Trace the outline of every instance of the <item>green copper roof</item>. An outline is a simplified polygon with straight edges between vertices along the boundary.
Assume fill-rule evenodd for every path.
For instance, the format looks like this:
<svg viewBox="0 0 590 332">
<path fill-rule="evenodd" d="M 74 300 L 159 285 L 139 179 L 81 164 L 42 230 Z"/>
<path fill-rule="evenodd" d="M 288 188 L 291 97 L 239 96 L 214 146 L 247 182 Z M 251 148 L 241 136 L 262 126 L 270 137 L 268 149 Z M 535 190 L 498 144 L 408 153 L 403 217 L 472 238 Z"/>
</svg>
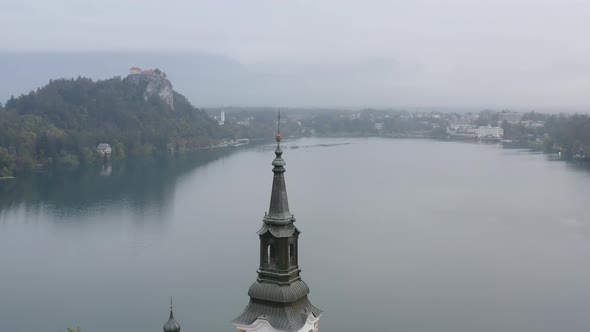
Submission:
<svg viewBox="0 0 590 332">
<path fill-rule="evenodd" d="M 266 319 L 275 330 L 290 332 L 299 331 L 305 324 L 310 313 L 315 317 L 319 317 L 322 313 L 322 311 L 313 306 L 306 296 L 293 303 L 282 305 L 274 303 L 252 299 L 242 314 L 232 322 L 236 324 L 249 325 L 259 319 Z"/>
<path fill-rule="evenodd" d="M 274 172 L 269 211 L 264 218 L 264 222 L 268 224 L 276 224 L 278 225 L 291 223 L 295 221 L 292 214 L 289 210 L 289 206 L 284 175 L 286 162 L 283 160 L 282 155 L 283 152 L 280 146 L 281 137 L 279 133 L 277 136 L 277 144 L 275 152 L 276 156 L 272 163 L 273 167 L 272 171 Z"/>
<path fill-rule="evenodd" d="M 264 216 L 262 228 L 258 232 L 261 243 L 261 263 L 257 279 L 251 286 L 248 293 L 251 300 L 241 315 L 233 321 L 234 324 L 243 325 L 250 325 L 258 319 L 266 320 L 277 331 L 293 332 L 298 331 L 305 325 L 310 314 L 317 318 L 322 312 L 311 304 L 308 298 L 309 288 L 299 275 L 297 242 L 300 232 L 294 225 L 295 219 L 289 208 L 284 176 L 286 164 L 282 157 L 283 152 L 280 146 L 281 136 L 277 133 L 277 144 L 275 152 L 275 158 L 272 163 L 273 167 L 273 180 L 269 212 Z"/>
<path fill-rule="evenodd" d="M 261 229 L 256 233 L 260 236 L 268 232 L 270 232 L 274 237 L 279 238 L 286 238 L 291 237 L 294 233 L 300 234 L 301 232 L 291 223 L 284 225 L 280 225 L 263 223 Z"/>
</svg>

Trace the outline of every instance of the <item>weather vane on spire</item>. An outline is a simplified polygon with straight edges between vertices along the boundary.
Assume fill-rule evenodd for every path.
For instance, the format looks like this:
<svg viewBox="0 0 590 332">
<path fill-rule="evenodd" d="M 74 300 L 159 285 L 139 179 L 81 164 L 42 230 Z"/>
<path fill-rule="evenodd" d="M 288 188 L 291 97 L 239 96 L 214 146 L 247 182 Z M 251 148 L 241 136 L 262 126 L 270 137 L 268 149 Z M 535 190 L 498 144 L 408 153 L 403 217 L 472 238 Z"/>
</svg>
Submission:
<svg viewBox="0 0 590 332">
<path fill-rule="evenodd" d="M 278 111 L 278 115 L 277 130 L 276 141 L 279 142 L 282 140 L 282 137 L 280 133 L 280 110 Z"/>
</svg>

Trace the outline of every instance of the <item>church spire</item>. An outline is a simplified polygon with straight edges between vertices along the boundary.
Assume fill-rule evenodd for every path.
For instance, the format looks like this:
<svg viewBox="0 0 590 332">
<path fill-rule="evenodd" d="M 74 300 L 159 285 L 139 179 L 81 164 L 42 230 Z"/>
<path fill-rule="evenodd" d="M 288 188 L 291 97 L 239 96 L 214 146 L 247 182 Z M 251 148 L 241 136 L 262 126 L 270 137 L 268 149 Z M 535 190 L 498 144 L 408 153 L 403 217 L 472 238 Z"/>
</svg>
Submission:
<svg viewBox="0 0 590 332">
<path fill-rule="evenodd" d="M 269 211 L 264 216 L 262 227 L 258 232 L 260 244 L 258 277 L 248 290 L 250 301 L 240 316 L 232 321 L 239 331 L 298 332 L 318 331 L 319 317 L 323 312 L 311 304 L 308 298 L 309 288 L 301 278 L 300 273 L 298 253 L 298 240 L 300 232 L 293 223 L 295 219 L 289 209 L 284 176 L 285 168 L 285 162 L 282 158 L 280 126 L 280 114 L 279 112 L 276 140 L 275 158 L 272 163 L 273 167 L 273 181 Z"/>
<path fill-rule="evenodd" d="M 275 158 L 272 163 L 273 167 L 272 171 L 274 172 L 269 211 L 263 221 L 268 224 L 278 224 L 276 225 L 291 223 L 295 221 L 292 214 L 290 213 L 284 176 L 286 163 L 282 157 L 283 152 L 280 145 L 282 138 L 280 131 L 280 111 L 278 112 L 278 119 L 276 141 L 277 143 L 275 151 Z"/>
</svg>

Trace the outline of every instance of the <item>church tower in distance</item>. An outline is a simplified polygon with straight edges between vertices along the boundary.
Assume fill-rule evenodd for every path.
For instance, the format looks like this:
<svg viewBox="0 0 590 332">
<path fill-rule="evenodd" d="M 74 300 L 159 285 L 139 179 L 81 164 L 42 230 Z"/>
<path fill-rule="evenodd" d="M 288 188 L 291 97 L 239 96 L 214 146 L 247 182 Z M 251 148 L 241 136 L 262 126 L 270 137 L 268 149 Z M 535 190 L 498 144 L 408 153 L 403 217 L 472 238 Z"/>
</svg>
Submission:
<svg viewBox="0 0 590 332">
<path fill-rule="evenodd" d="M 290 214 L 284 176 L 286 163 L 282 158 L 282 152 L 280 144 L 282 138 L 279 130 L 276 137 L 277 144 L 275 152 L 276 156 L 272 163 L 273 181 L 269 212 L 264 216 L 262 226 L 258 233 L 260 240 L 260 265 L 257 279 L 248 290 L 250 301 L 244 312 L 232 322 L 240 332 L 256 331 L 261 332 L 319 332 L 319 319 L 322 311 L 313 306 L 308 298 L 309 289 L 305 282 L 301 279 L 298 258 L 298 239 L 300 232 L 294 225 L 295 219 L 294 215 Z"/>
</svg>

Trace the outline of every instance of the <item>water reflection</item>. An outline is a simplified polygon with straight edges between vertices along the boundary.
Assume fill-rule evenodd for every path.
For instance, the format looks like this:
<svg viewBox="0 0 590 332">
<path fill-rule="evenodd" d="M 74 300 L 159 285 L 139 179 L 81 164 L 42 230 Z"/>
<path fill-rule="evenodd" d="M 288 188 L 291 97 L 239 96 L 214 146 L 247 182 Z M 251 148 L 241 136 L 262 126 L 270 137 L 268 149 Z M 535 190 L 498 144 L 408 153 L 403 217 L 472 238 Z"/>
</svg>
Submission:
<svg viewBox="0 0 590 332">
<path fill-rule="evenodd" d="M 102 168 L 99 174 L 102 176 L 110 176 L 112 172 L 112 164 L 109 160 L 109 162 L 103 164 L 102 167 Z"/>
<path fill-rule="evenodd" d="M 80 215 L 94 214 L 114 209 L 126 208 L 141 213 L 155 213 L 161 215 L 165 212 L 173 197 L 176 185 L 179 178 L 195 169 L 225 156 L 233 151 L 228 149 L 216 149 L 214 150 L 201 150 L 189 155 L 173 156 L 163 159 L 137 159 L 115 162 L 74 171 L 57 171 L 50 174 L 46 172 L 18 178 L 0 183 L 0 220 L 6 221 L 6 215 L 1 216 L 9 210 L 24 210 L 27 214 L 35 215 L 41 212 L 50 213 L 57 217 L 55 220 L 63 220 Z"/>
<path fill-rule="evenodd" d="M 324 330 L 474 331 L 490 332 L 503 331 L 581 331 L 590 324 L 586 309 L 590 307 L 588 219 L 587 198 L 590 194 L 590 174 L 564 162 L 547 162 L 546 156 L 492 146 L 421 140 L 349 139 L 313 139 L 285 142 L 289 199 L 302 232 L 300 256 L 313 301 L 327 312 L 321 321 Z M 241 153 L 219 150 L 173 160 L 113 164 L 110 176 L 101 176 L 102 167 L 78 173 L 47 174 L 0 184 L 0 261 L 4 266 L 0 288 L 0 320 L 8 332 L 63 331 L 68 326 L 81 326 L 84 332 L 111 331 L 157 331 L 166 320 L 168 296 L 175 296 L 177 318 L 187 331 L 231 331 L 230 320 L 242 311 L 258 262 L 258 229 L 271 192 L 273 145 L 267 145 Z"/>
</svg>

